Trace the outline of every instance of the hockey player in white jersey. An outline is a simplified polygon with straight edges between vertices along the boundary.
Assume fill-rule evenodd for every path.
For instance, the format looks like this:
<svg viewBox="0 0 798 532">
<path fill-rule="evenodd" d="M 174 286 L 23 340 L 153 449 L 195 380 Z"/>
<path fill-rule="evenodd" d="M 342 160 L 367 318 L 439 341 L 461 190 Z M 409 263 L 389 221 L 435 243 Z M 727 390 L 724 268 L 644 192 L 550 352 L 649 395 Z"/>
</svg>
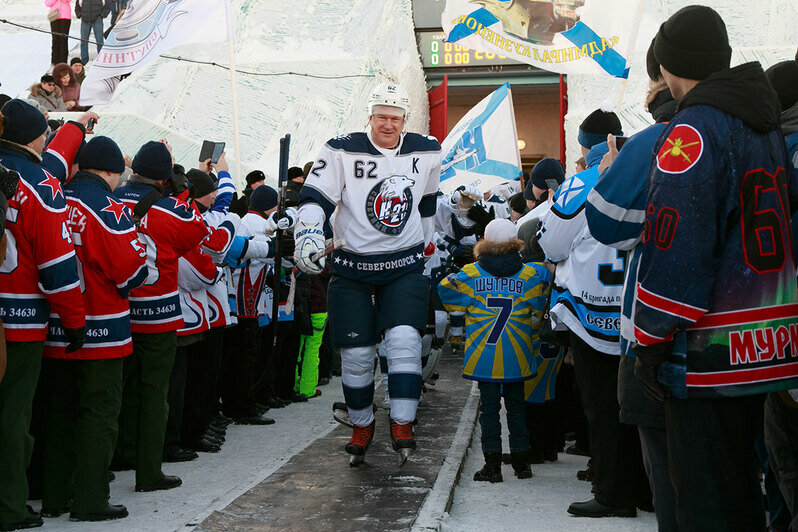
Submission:
<svg viewBox="0 0 798 532">
<path fill-rule="evenodd" d="M 345 449 L 353 466 L 361 462 L 373 438 L 375 423 L 372 407 L 374 391 L 374 363 L 377 344 L 382 336 L 383 348 L 388 359 L 388 380 L 391 399 L 391 434 L 394 450 L 400 453 L 402 464 L 416 447 L 412 428 L 422 384 L 421 355 L 421 335 L 426 328 L 428 281 L 423 275 L 425 248 L 431 239 L 441 164 L 440 144 L 433 138 L 403 131 L 410 108 L 410 99 L 402 87 L 393 83 L 382 83 L 373 90 L 368 100 L 369 130 L 336 137 L 327 142 L 316 159 L 301 191 L 299 221 L 295 233 L 295 258 L 298 267 L 309 274 L 321 273 L 325 258 L 313 263 L 311 256 L 324 249 L 326 238 L 344 239 L 346 243 L 332 254 L 332 278 L 328 289 L 330 330 L 333 343 L 341 352 L 343 390 L 354 434 Z M 329 220 L 336 210 L 332 228 Z"/>
</svg>

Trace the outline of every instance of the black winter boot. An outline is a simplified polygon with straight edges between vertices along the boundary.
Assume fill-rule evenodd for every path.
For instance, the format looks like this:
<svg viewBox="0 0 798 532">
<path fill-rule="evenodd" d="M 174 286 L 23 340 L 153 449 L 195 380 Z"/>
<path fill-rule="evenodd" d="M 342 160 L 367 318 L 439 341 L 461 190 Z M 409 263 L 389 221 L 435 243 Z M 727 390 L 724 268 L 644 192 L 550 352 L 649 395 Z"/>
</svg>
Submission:
<svg viewBox="0 0 798 532">
<path fill-rule="evenodd" d="M 485 466 L 479 471 L 475 472 L 473 479 L 476 481 L 487 481 L 493 483 L 502 482 L 503 478 L 501 472 L 501 453 L 485 453 Z"/>
<path fill-rule="evenodd" d="M 515 476 L 520 479 L 524 479 L 531 478 L 533 475 L 529 463 L 529 454 L 526 450 L 522 452 L 517 452 L 511 453 L 511 463 Z"/>
</svg>

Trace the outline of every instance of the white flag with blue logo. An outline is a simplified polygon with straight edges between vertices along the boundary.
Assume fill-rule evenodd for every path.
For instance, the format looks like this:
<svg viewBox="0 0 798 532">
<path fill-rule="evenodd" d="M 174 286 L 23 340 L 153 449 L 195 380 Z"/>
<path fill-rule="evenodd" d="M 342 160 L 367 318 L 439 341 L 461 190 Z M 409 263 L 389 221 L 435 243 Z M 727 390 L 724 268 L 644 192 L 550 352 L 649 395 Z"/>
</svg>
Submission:
<svg viewBox="0 0 798 532">
<path fill-rule="evenodd" d="M 442 17 L 442 26 L 446 35 L 446 41 L 472 49 L 505 56 L 545 70 L 564 74 L 581 73 L 602 73 L 617 77 L 627 77 L 627 51 L 634 49 L 629 43 L 637 37 L 636 18 L 642 0 L 447 0 Z"/>
<path fill-rule="evenodd" d="M 472 184 L 484 192 L 493 186 L 507 181 L 519 178 L 521 173 L 521 161 L 517 141 L 517 135 L 510 86 L 505 83 L 481 101 L 466 114 L 449 133 L 442 143 L 443 157 L 440 188 L 444 192 L 449 192 L 461 185 Z"/>
</svg>

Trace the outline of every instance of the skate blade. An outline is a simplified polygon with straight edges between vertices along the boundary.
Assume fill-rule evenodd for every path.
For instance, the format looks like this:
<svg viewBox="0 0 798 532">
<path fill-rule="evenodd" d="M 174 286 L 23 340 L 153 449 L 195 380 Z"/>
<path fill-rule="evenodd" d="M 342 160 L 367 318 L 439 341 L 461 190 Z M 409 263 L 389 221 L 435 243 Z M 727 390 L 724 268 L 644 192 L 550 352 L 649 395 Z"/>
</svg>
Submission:
<svg viewBox="0 0 798 532">
<path fill-rule="evenodd" d="M 402 448 L 397 451 L 400 456 L 400 460 L 399 467 L 400 467 L 404 466 L 412 452 L 412 450 L 407 448 Z"/>
<path fill-rule="evenodd" d="M 350 467 L 356 467 L 362 464 L 365 460 L 365 456 L 363 455 L 350 455 Z"/>
<path fill-rule="evenodd" d="M 334 420 L 340 424 L 353 429 L 353 425 L 351 422 L 347 411 L 338 410 L 334 410 L 333 415 Z"/>
</svg>

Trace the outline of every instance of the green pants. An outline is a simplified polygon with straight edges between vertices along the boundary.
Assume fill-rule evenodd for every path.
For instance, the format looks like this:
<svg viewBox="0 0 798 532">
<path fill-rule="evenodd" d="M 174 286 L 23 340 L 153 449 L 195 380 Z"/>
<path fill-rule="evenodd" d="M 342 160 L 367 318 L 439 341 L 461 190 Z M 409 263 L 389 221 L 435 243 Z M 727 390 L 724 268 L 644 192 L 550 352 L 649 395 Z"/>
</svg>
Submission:
<svg viewBox="0 0 798 532">
<path fill-rule="evenodd" d="M 119 458 L 126 462 L 136 462 L 136 484 L 150 484 L 159 481 L 163 475 L 161 468 L 164 442 L 168 412 L 167 396 L 170 376 L 176 352 L 176 332 L 150 334 L 134 333 L 132 337 L 133 341 L 133 355 L 124 360 L 124 379 L 122 405 L 119 424 L 119 437 L 116 451 Z"/>
<path fill-rule="evenodd" d="M 72 511 L 80 513 L 97 512 L 107 507 L 109 497 L 108 472 L 117 437 L 118 421 L 122 398 L 123 358 L 105 360 L 71 360 L 45 359 L 42 368 L 43 383 L 46 387 L 46 438 L 44 450 L 44 478 L 42 504 L 46 508 L 66 507 L 72 498 Z"/>
<path fill-rule="evenodd" d="M 42 361 L 44 342 L 7 342 L 7 366 L 5 375 L 0 383 L 0 524 L 8 524 L 23 521 L 27 516 L 26 504 L 28 493 L 26 470 L 30 462 L 34 441 L 29 432 L 32 413 L 32 405 Z"/>
<path fill-rule="evenodd" d="M 319 350 L 321 345 L 327 317 L 327 313 L 315 313 L 310 315 L 313 329 L 313 335 L 302 335 L 300 342 L 299 355 L 297 363 L 295 380 L 294 391 L 309 397 L 314 396 L 318 382 Z"/>
</svg>

